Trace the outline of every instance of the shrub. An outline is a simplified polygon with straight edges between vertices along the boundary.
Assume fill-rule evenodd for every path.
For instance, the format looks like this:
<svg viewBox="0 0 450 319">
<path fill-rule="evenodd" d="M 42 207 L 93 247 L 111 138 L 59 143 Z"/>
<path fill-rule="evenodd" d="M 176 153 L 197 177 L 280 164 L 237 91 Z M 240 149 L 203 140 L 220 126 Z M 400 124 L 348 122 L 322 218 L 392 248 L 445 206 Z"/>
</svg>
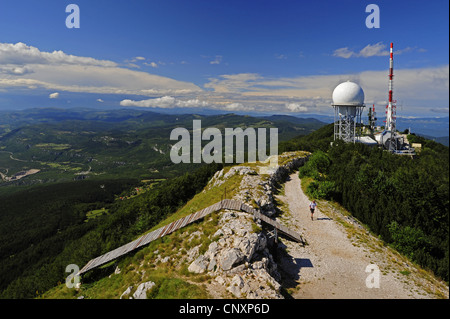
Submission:
<svg viewBox="0 0 450 319">
<path fill-rule="evenodd" d="M 312 181 L 308 186 L 306 190 L 309 196 L 316 199 L 333 199 L 335 191 L 335 183 L 331 181 Z"/>
<path fill-rule="evenodd" d="M 391 235 L 392 239 L 392 244 L 394 248 L 403 253 L 415 261 L 416 254 L 420 251 L 425 252 L 429 244 L 427 239 L 423 232 L 419 229 L 407 226 L 403 227 L 398 224 L 397 222 L 393 221 L 387 226 Z"/>
</svg>

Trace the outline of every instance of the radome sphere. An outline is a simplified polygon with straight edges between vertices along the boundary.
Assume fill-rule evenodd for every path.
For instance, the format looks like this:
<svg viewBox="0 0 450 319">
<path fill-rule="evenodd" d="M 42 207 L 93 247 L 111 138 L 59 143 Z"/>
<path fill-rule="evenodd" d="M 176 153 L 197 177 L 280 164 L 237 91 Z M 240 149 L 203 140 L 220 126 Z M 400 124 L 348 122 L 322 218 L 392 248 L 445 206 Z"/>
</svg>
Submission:
<svg viewBox="0 0 450 319">
<path fill-rule="evenodd" d="M 356 106 L 364 104 L 364 93 L 361 87 L 356 83 L 350 81 L 346 81 L 338 85 L 334 90 L 332 96 L 333 104 L 339 106 Z"/>
</svg>

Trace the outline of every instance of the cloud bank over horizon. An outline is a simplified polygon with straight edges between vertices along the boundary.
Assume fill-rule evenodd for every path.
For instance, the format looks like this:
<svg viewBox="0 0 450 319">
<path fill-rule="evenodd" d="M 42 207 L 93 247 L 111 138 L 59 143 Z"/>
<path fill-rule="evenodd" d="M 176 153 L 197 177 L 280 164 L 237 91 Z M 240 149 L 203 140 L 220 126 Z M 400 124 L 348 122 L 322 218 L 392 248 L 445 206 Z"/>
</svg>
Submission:
<svg viewBox="0 0 450 319">
<path fill-rule="evenodd" d="M 19 42 L 15 44 L 5 43 L 0 43 L 0 88 L 14 88 L 43 89 L 87 93 L 118 94 L 131 94 L 149 96 L 157 96 L 163 94 L 182 94 L 202 91 L 199 87 L 190 82 L 179 81 L 145 72 L 127 69 L 112 61 L 95 59 L 90 57 L 81 57 L 67 54 L 62 51 L 43 52 L 36 48 Z"/>
<path fill-rule="evenodd" d="M 51 99 L 59 98 L 62 91 L 84 94 L 108 94 L 120 96 L 117 103 L 124 107 L 165 108 L 198 108 L 233 111 L 288 113 L 314 113 L 331 114 L 331 97 L 333 89 L 340 83 L 349 80 L 359 83 L 365 92 L 367 105 L 383 106 L 387 101 L 387 71 L 368 70 L 343 74 L 334 74 L 286 76 L 270 76 L 258 73 L 247 72 L 215 75 L 208 76 L 203 84 L 196 84 L 138 70 L 133 67 L 107 60 L 72 55 L 61 51 L 44 52 L 35 47 L 20 42 L 15 44 L 7 43 L 0 43 L 0 91 L 25 90 L 36 92 L 42 91 Z M 449 64 L 433 67 L 396 69 L 394 98 L 401 102 L 409 113 L 431 112 L 442 115 L 448 108 L 449 74 Z M 359 51 L 352 51 L 347 47 L 336 49 L 333 55 L 342 58 L 384 56 L 389 54 L 384 43 L 369 44 Z M 141 56 L 137 56 L 130 61 L 146 63 L 147 59 Z M 418 49 L 406 47 L 400 51 L 405 52 Z M 217 55 L 213 61 L 222 62 L 222 56 Z"/>
</svg>

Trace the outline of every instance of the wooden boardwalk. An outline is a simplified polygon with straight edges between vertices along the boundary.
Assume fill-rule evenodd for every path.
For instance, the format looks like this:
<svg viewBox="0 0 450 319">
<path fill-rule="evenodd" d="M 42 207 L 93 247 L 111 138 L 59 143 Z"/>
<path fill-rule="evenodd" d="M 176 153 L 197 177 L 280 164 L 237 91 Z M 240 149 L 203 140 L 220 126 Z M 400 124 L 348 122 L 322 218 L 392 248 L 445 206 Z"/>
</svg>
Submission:
<svg viewBox="0 0 450 319">
<path fill-rule="evenodd" d="M 253 215 L 255 219 L 258 219 L 267 224 L 277 229 L 278 232 L 292 240 L 299 242 L 303 242 L 301 236 L 295 232 L 262 214 L 259 211 L 248 205 L 239 201 L 230 199 L 224 199 L 204 209 L 177 220 L 169 224 L 144 235 L 133 241 L 117 248 L 109 252 L 91 260 L 79 271 L 77 275 L 80 275 L 120 257 L 130 252 L 140 248 L 159 238 L 160 238 L 203 218 L 211 213 L 225 209 L 240 211 L 243 211 Z"/>
</svg>

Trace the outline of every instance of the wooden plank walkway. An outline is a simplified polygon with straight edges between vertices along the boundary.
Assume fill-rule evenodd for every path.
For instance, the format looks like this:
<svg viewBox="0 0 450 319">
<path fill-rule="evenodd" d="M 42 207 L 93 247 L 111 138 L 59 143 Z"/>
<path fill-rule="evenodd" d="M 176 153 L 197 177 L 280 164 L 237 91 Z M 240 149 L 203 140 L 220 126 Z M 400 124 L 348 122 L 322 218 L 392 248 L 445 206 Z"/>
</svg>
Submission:
<svg viewBox="0 0 450 319">
<path fill-rule="evenodd" d="M 212 213 L 223 209 L 227 209 L 246 212 L 253 215 L 255 219 L 258 219 L 265 223 L 270 225 L 278 230 L 283 235 L 294 241 L 303 242 L 301 236 L 297 233 L 282 225 L 268 217 L 260 213 L 259 211 L 248 205 L 239 201 L 230 199 L 225 199 L 206 208 L 177 220 L 167 225 L 161 227 L 151 232 L 146 234 L 131 242 L 102 255 L 91 260 L 79 271 L 77 275 L 80 275 L 120 257 L 132 251 L 142 247 L 157 239 L 169 234 L 194 222 Z"/>
</svg>

